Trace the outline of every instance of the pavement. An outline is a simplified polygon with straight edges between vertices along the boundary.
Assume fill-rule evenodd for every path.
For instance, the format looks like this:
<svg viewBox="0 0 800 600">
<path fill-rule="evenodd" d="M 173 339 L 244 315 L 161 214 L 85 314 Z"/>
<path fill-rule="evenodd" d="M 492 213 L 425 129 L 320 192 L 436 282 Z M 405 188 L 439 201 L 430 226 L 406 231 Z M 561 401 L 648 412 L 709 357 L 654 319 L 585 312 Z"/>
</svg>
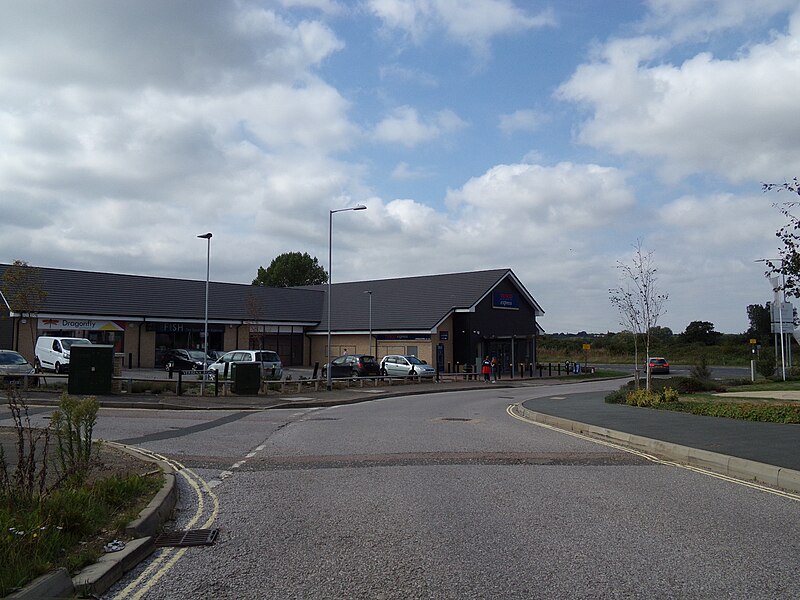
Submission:
<svg viewBox="0 0 800 600">
<path fill-rule="evenodd" d="M 800 425 L 752 422 L 605 403 L 602 394 L 597 392 L 559 396 L 555 390 L 552 396 L 526 400 L 511 407 L 512 412 L 520 418 L 630 448 L 663 460 L 696 467 L 741 480 L 759 483 L 792 493 L 800 493 Z M 292 381 L 279 391 L 257 396 L 167 396 L 123 394 L 97 397 L 102 406 L 174 409 L 259 409 L 340 405 L 396 396 L 487 389 L 483 381 L 455 379 L 447 382 L 405 383 L 401 381 L 361 382 L 354 386 L 325 391 L 324 382 L 315 383 Z M 168 515 L 176 499 L 175 475 L 167 465 L 161 465 L 165 470 L 165 488 L 128 529 L 133 537 L 125 551 L 109 555 L 72 578 L 63 570 L 49 574 L 10 598 L 69 597 L 76 588 L 100 595 L 134 565 L 152 552 L 155 532 Z M 541 386 L 581 381 L 579 375 L 564 379 L 506 379 L 498 381 L 492 388 Z M 58 394 L 33 391 L 28 396 L 29 405 L 55 405 L 58 401 Z M 778 392 L 766 397 L 800 401 L 800 392 Z M 738 396 L 765 397 L 759 392 L 747 392 Z"/>
</svg>

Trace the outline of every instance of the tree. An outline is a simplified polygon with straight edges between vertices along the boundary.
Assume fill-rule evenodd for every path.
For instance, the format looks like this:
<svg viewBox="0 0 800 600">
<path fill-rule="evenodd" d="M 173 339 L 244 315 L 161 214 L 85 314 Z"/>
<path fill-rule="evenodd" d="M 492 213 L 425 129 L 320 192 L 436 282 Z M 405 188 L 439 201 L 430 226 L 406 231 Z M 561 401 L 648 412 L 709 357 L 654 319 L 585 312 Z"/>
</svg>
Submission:
<svg viewBox="0 0 800 600">
<path fill-rule="evenodd" d="M 750 325 L 747 331 L 747 335 L 763 341 L 769 340 L 771 335 L 771 316 L 769 303 L 763 305 L 757 304 L 747 305 L 747 313 Z"/>
<path fill-rule="evenodd" d="M 35 339 L 37 330 L 37 321 L 38 315 L 47 297 L 39 269 L 30 265 L 26 262 L 21 260 L 15 260 L 6 270 L 0 282 L 0 289 L 12 311 L 27 319 L 31 332 L 31 339 Z"/>
<path fill-rule="evenodd" d="M 703 321 L 693 321 L 687 325 L 686 330 L 680 335 L 686 343 L 699 343 L 705 345 L 712 345 L 717 342 L 721 334 L 718 332 L 714 331 L 714 323 Z"/>
<path fill-rule="evenodd" d="M 274 258 L 267 269 L 260 266 L 256 277 L 251 284 L 256 285 L 274 287 L 287 287 L 322 284 L 328 282 L 328 275 L 324 268 L 320 265 L 316 257 L 311 257 L 308 253 L 292 252 L 286 252 Z"/>
<path fill-rule="evenodd" d="M 799 206 L 800 202 L 794 201 L 775 205 L 788 220 L 788 223 L 779 229 L 776 234 L 783 244 L 783 248 L 779 250 L 779 260 L 766 259 L 766 263 L 768 267 L 767 275 L 780 276 L 782 281 L 776 289 L 783 289 L 789 296 L 800 297 L 800 236 L 798 232 L 800 228 L 800 219 L 791 212 Z M 762 184 L 762 191 L 787 191 L 800 195 L 800 182 L 796 176 L 791 182 L 785 182 L 781 184 L 769 183 Z"/>
<path fill-rule="evenodd" d="M 664 312 L 664 304 L 668 299 L 668 295 L 659 293 L 652 251 L 647 251 L 643 248 L 642 240 L 638 239 L 634 245 L 634 254 L 630 264 L 618 262 L 617 267 L 620 273 L 620 286 L 609 290 L 611 304 L 619 311 L 622 325 L 634 333 L 634 340 L 644 333 L 646 357 L 650 355 L 651 332 Z M 635 343 L 635 365 L 638 381 L 638 343 Z M 646 379 L 646 388 L 649 392 L 651 386 L 651 375 L 648 367 Z"/>
</svg>

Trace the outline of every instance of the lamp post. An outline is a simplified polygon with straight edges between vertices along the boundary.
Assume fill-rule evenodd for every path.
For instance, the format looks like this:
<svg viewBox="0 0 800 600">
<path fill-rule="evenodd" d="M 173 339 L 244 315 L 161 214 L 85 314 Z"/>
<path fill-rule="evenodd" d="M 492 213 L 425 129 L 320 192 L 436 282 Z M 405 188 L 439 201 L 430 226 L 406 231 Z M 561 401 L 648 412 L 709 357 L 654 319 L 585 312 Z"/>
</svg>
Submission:
<svg viewBox="0 0 800 600">
<path fill-rule="evenodd" d="M 210 241 L 212 237 L 212 233 L 209 232 L 196 237 L 207 240 L 207 268 L 205 290 L 204 332 L 204 371 L 201 382 L 201 396 L 204 396 L 204 385 L 206 377 L 205 370 L 205 361 L 208 356 L 208 309 L 209 287 L 210 263 Z"/>
<path fill-rule="evenodd" d="M 366 290 L 362 293 L 369 294 L 369 335 L 368 354 L 371 354 L 372 346 L 372 290 Z"/>
<path fill-rule="evenodd" d="M 329 210 L 329 237 L 328 268 L 327 301 L 327 347 L 326 351 L 327 355 L 326 384 L 326 390 L 332 391 L 331 354 L 331 316 L 332 294 L 332 232 L 333 214 L 339 212 L 361 210 L 366 210 L 367 207 L 363 205 L 355 205 L 357 206 L 338 209 L 333 209 Z"/>
</svg>

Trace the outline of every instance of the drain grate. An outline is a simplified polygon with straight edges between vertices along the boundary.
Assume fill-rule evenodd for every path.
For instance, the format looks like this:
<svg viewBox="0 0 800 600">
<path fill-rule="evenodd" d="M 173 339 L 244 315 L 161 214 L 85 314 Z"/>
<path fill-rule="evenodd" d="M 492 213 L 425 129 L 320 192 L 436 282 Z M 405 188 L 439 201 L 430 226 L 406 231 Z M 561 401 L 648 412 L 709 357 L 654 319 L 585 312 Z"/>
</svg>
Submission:
<svg viewBox="0 0 800 600">
<path fill-rule="evenodd" d="M 166 533 L 159 535 L 155 541 L 155 547 L 183 547 L 207 545 L 213 545 L 217 540 L 219 533 L 219 529 L 197 529 L 193 530 L 185 530 Z"/>
<path fill-rule="evenodd" d="M 442 417 L 441 420 L 444 421 L 448 421 L 467 422 L 471 421 L 474 419 L 468 418 L 448 417 Z"/>
</svg>

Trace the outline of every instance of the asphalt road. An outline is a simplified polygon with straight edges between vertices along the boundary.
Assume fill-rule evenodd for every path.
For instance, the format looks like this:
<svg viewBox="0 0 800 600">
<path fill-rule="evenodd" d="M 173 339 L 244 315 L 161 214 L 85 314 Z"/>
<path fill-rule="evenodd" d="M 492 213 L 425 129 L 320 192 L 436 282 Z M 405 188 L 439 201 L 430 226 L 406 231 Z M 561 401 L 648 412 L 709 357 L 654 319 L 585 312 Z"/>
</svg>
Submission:
<svg viewBox="0 0 800 600">
<path fill-rule="evenodd" d="M 220 539 L 214 546 L 157 552 L 104 596 L 108 598 L 285 598 L 794 598 L 800 586 L 797 564 L 798 502 L 692 471 L 649 461 L 636 455 L 515 419 L 506 414 L 507 405 L 536 397 L 576 394 L 615 388 L 619 382 L 509 389 L 487 387 L 478 391 L 403 397 L 324 409 L 256 411 L 156 411 L 102 409 L 96 435 L 159 452 L 180 464 L 181 495 L 176 527 L 220 527 Z M 32 416 L 43 421 L 47 410 Z"/>
</svg>

